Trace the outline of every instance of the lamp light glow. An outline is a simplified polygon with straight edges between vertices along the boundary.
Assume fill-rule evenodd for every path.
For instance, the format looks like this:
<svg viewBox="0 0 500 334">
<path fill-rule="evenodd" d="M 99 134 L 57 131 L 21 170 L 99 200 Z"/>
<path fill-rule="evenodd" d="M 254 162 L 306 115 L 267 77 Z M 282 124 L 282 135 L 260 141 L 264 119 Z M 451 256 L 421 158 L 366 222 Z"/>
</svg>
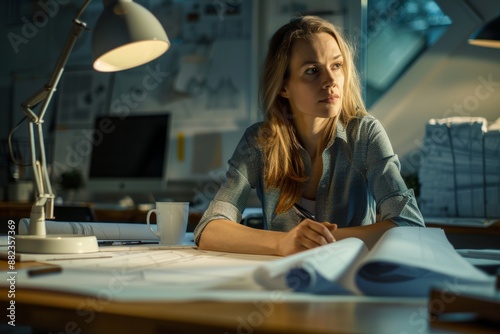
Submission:
<svg viewBox="0 0 500 334">
<path fill-rule="evenodd" d="M 169 44 L 162 41 L 141 41 L 118 47 L 105 53 L 95 60 L 93 66 L 95 70 L 102 72 L 113 72 L 128 69 L 142 65 L 162 55 L 168 48 Z M 127 58 L 123 57 L 123 53 L 127 55 Z"/>
<path fill-rule="evenodd" d="M 157 58 L 170 48 L 170 42 L 161 24 L 152 13 L 140 5 L 135 3 L 130 0 L 116 0 L 114 1 L 105 1 L 105 8 L 99 17 L 95 26 L 92 41 L 92 53 L 94 58 L 94 62 L 93 66 L 95 70 L 105 72 L 123 70 L 138 66 Z"/>
</svg>

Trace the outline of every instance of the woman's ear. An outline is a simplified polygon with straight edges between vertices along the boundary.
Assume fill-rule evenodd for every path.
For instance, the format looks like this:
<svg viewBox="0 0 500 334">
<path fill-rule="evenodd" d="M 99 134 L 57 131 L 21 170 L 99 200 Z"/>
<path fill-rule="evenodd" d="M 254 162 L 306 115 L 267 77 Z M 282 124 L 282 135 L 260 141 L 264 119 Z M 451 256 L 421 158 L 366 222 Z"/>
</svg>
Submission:
<svg viewBox="0 0 500 334">
<path fill-rule="evenodd" d="M 281 90 L 280 90 L 278 94 L 282 97 L 288 99 L 289 97 L 289 95 L 287 90 L 284 85 Z"/>
</svg>

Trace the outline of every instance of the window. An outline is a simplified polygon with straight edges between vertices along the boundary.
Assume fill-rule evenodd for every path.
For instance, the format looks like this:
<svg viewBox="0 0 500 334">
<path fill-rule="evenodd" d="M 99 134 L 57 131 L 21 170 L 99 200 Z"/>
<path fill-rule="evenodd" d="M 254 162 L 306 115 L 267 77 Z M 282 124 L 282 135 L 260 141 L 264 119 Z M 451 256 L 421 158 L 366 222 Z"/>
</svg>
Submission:
<svg viewBox="0 0 500 334">
<path fill-rule="evenodd" d="M 436 42 L 446 30 L 451 23 L 450 18 L 443 13 L 435 1 L 429 0 L 368 0 L 367 17 L 366 64 L 364 76 L 366 91 L 366 104 L 369 109 L 384 93 L 388 91 L 391 87 L 422 53 Z"/>
</svg>

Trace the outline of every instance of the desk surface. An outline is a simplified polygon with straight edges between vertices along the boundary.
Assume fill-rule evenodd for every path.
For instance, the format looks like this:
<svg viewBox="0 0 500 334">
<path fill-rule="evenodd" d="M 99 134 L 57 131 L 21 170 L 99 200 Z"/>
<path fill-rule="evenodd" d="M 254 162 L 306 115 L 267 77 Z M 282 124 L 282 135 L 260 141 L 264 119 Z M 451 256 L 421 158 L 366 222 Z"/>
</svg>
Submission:
<svg viewBox="0 0 500 334">
<path fill-rule="evenodd" d="M 328 302 L 295 302 L 269 301 L 247 302 L 201 301 L 120 302 L 67 293 L 29 289 L 17 289 L 15 298 L 16 306 L 16 325 L 29 325 L 36 329 L 55 332 L 74 333 L 80 332 L 105 333 L 115 332 L 124 333 L 158 333 L 162 332 L 183 333 L 201 332 L 208 333 L 385 333 L 498 333 L 498 327 L 471 321 L 434 321 L 428 314 L 427 302 L 421 300 L 411 301 L 392 299 L 383 302 L 368 299 Z M 484 243 L 486 233 L 498 247 L 498 238 L 500 234 L 500 222 L 495 225 L 487 229 L 444 227 L 447 232 L 477 237 Z M 0 307 L 5 313 L 9 302 L 7 289 L 3 286 L 0 290 Z M 7 263 L 0 260 L 0 270 L 4 278 L 7 273 Z M 40 265 L 36 263 L 17 263 L 16 268 Z"/>
<path fill-rule="evenodd" d="M 487 324 L 467 321 L 461 322 L 429 321 L 427 302 L 419 299 L 413 301 L 393 299 L 385 301 L 367 299 L 320 302 L 285 302 L 277 300 L 248 302 L 208 301 L 120 302 L 67 293 L 29 289 L 17 289 L 15 293 L 16 317 L 16 325 L 29 325 L 34 329 L 45 331 L 95 333 L 160 333 L 164 332 L 183 333 L 327 333 L 496 333 L 497 329 Z M 7 288 L 0 288 L 0 307 L 5 313 L 9 302 Z M 18 268 L 36 266 L 40 264 L 32 262 L 18 264 Z M 6 276 L 7 265 L 5 261 L 0 261 L 0 268 Z"/>
<path fill-rule="evenodd" d="M 217 302 L 206 301 L 188 302 L 174 302 L 122 303 L 91 299 L 87 297 L 42 291 L 16 291 L 16 324 L 28 324 L 37 329 L 67 332 L 70 327 L 72 332 L 80 328 L 82 332 L 103 333 L 157 333 L 161 332 L 188 333 L 198 332 L 209 333 L 446 333 L 477 333 L 479 325 L 471 323 L 442 323 L 429 327 L 426 304 L 418 303 L 411 304 L 394 302 L 380 303 L 358 302 L 314 303 L 303 302 L 283 303 Z M 483 327 L 481 333 L 495 333 L 494 328 Z M 4 311 L 7 305 L 5 301 L 6 291 L 3 291 L 1 303 Z"/>
</svg>

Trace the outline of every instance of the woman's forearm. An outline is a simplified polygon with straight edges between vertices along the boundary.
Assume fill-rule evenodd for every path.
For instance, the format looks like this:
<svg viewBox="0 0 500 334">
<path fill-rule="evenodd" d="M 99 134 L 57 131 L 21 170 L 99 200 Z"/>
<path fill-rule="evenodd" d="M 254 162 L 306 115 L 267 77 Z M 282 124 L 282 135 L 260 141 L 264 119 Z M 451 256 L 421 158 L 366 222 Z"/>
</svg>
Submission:
<svg viewBox="0 0 500 334">
<path fill-rule="evenodd" d="M 385 232 L 391 228 L 398 226 L 391 221 L 387 220 L 388 221 L 381 221 L 373 224 L 362 226 L 339 228 L 332 232 L 332 233 L 337 241 L 350 237 L 355 237 L 363 240 L 367 247 L 371 249 Z"/>
<path fill-rule="evenodd" d="M 274 255 L 285 256 L 305 249 L 298 246 L 297 235 L 291 232 L 282 232 L 257 229 L 252 228 L 226 220 L 213 220 L 204 228 L 199 241 L 199 249 L 228 252 L 258 254 Z M 334 228 L 333 224 L 313 222 L 315 224 L 320 224 L 330 231 L 336 241 L 351 237 L 355 237 L 363 240 L 367 247 L 371 249 L 383 234 L 391 228 L 396 226 L 392 221 L 382 221 L 371 225 L 341 228 Z"/>
<path fill-rule="evenodd" d="M 213 220 L 203 229 L 199 242 L 199 249 L 211 250 L 228 252 L 257 254 L 278 255 L 278 241 L 282 232 L 257 229 L 249 227 L 227 220 Z"/>
</svg>

